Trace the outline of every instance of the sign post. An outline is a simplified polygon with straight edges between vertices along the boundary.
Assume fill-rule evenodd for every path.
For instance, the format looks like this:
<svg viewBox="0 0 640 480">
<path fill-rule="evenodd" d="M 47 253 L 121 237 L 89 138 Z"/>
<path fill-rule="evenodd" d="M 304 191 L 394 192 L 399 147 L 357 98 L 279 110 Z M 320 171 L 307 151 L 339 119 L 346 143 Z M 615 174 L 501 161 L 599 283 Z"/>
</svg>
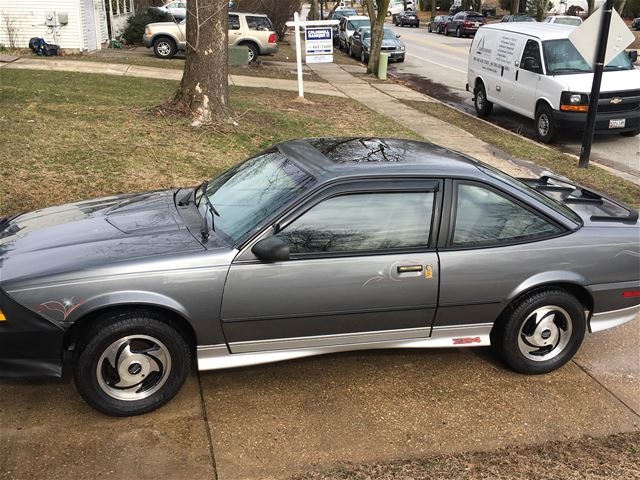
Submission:
<svg viewBox="0 0 640 480">
<path fill-rule="evenodd" d="M 594 132 L 603 72 L 605 66 L 633 42 L 635 38 L 613 7 L 613 0 L 606 0 L 605 4 L 570 34 L 569 39 L 583 57 L 593 68 L 593 79 L 584 134 L 578 167 L 583 168 L 588 167 Z M 598 38 L 597 43 L 593 43 L 593 38 Z"/>
<path fill-rule="evenodd" d="M 304 93 L 302 67 L 302 58 L 300 40 L 300 27 L 305 27 L 305 50 L 307 63 L 329 63 L 333 62 L 333 32 L 331 26 L 339 24 L 339 20 L 323 20 L 301 21 L 298 12 L 294 12 L 294 21 L 285 23 L 288 27 L 294 26 L 297 70 L 299 97 L 304 99 Z"/>
</svg>

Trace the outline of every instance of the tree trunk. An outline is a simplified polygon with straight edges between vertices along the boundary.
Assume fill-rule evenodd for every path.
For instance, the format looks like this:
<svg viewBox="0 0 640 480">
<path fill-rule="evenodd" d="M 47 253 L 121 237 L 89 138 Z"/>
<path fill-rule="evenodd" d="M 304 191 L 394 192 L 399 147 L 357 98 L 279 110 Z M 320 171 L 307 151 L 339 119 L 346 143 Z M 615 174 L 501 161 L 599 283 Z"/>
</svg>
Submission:
<svg viewBox="0 0 640 480">
<path fill-rule="evenodd" d="M 318 0 L 311 0 L 310 3 L 310 8 L 308 16 L 308 20 L 317 20 L 318 18 Z"/>
<path fill-rule="evenodd" d="M 228 0 L 190 0 L 187 14 L 186 31 L 186 58 L 183 77 L 174 99 L 176 106 L 189 113 L 192 119 L 192 125 L 197 126 L 230 121 L 233 114 L 229 105 L 228 84 Z"/>
<path fill-rule="evenodd" d="M 510 13 L 513 15 L 518 13 L 519 7 L 519 0 L 512 0 L 511 2 L 511 6 Z"/>
<path fill-rule="evenodd" d="M 367 73 L 372 74 L 377 74 L 379 65 L 379 60 L 381 48 L 384 25 L 386 15 L 389 6 L 390 0 L 377 0 L 377 8 L 373 6 L 373 0 L 364 0 L 364 3 L 371 21 L 371 41 L 369 55 L 369 59 L 367 69 Z"/>
<path fill-rule="evenodd" d="M 433 20 L 437 14 L 436 4 L 436 0 L 431 0 L 431 20 Z"/>
<path fill-rule="evenodd" d="M 588 9 L 587 16 L 588 17 L 592 15 L 595 9 L 594 6 L 594 0 L 587 0 Z"/>
</svg>

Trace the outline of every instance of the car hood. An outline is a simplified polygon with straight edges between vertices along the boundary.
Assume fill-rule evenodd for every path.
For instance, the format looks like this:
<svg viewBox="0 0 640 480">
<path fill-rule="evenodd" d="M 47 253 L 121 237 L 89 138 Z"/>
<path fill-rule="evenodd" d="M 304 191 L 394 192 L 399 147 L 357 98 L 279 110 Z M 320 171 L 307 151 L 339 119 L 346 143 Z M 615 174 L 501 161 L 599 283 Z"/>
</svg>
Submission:
<svg viewBox="0 0 640 480">
<path fill-rule="evenodd" d="M 135 259 L 205 249 L 190 233 L 175 208 L 173 190 L 140 194 L 121 195 L 67 204 L 35 211 L 0 221 L 0 287 L 14 280 L 52 275 Z"/>
<path fill-rule="evenodd" d="M 382 43 L 382 47 L 393 47 L 397 49 L 404 45 L 400 40 L 394 39 L 383 39 Z M 368 39 L 363 42 L 366 46 L 370 46 L 371 41 L 372 40 Z"/>
<path fill-rule="evenodd" d="M 602 80 L 601 92 L 611 92 L 637 89 L 640 84 L 640 70 L 634 68 L 633 70 L 611 71 L 604 72 Z M 559 75 L 554 78 L 561 80 L 566 86 L 565 90 L 580 93 L 590 93 L 593 80 L 593 74 L 589 73 L 581 74 Z"/>
</svg>

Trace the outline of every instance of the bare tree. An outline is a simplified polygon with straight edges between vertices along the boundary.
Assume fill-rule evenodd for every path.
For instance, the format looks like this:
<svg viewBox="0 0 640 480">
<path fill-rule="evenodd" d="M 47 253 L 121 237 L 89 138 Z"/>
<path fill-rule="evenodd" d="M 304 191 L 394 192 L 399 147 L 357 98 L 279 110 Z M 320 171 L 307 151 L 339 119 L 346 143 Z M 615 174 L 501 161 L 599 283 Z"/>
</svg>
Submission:
<svg viewBox="0 0 640 480">
<path fill-rule="evenodd" d="M 1 16 L 3 26 L 7 35 L 9 49 L 16 49 L 18 44 L 18 29 L 16 19 L 12 16 L 5 12 L 2 12 Z"/>
<path fill-rule="evenodd" d="M 364 7 L 370 19 L 371 27 L 371 42 L 367 72 L 371 74 L 377 73 L 379 65 L 379 60 L 382 42 L 384 23 L 390 0 L 363 0 Z"/>
<path fill-rule="evenodd" d="M 180 110 L 188 113 L 191 117 L 193 126 L 197 126 L 232 121 L 232 112 L 229 105 L 228 84 L 228 0 L 189 0 L 186 22 L 186 58 L 184 72 L 181 83 L 174 97 L 174 104 Z"/>
<path fill-rule="evenodd" d="M 595 0 L 587 0 L 588 10 L 587 15 L 588 17 L 592 15 L 595 10 Z"/>
</svg>

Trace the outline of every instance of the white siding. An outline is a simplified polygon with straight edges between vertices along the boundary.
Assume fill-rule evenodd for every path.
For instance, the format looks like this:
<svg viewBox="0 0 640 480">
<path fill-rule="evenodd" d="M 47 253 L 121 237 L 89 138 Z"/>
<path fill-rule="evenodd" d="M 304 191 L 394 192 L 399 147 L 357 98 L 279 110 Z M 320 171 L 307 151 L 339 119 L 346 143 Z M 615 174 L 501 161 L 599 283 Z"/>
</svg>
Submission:
<svg viewBox="0 0 640 480">
<path fill-rule="evenodd" d="M 81 5 L 83 0 L 0 0 L 0 42 L 7 46 L 10 44 L 6 26 L 6 18 L 14 23 L 17 34 L 17 48 L 27 48 L 29 39 L 33 37 L 42 37 L 49 43 L 57 43 L 61 48 L 85 50 L 87 44 L 82 23 L 83 19 Z M 53 29 L 45 25 L 45 12 L 67 13 L 68 19 L 68 25 L 57 27 L 57 35 L 54 36 Z M 96 5 L 96 13 L 99 17 L 99 37 L 102 41 L 106 41 L 106 19 L 104 13 L 104 9 L 101 5 L 101 0 L 94 0 Z"/>
</svg>

